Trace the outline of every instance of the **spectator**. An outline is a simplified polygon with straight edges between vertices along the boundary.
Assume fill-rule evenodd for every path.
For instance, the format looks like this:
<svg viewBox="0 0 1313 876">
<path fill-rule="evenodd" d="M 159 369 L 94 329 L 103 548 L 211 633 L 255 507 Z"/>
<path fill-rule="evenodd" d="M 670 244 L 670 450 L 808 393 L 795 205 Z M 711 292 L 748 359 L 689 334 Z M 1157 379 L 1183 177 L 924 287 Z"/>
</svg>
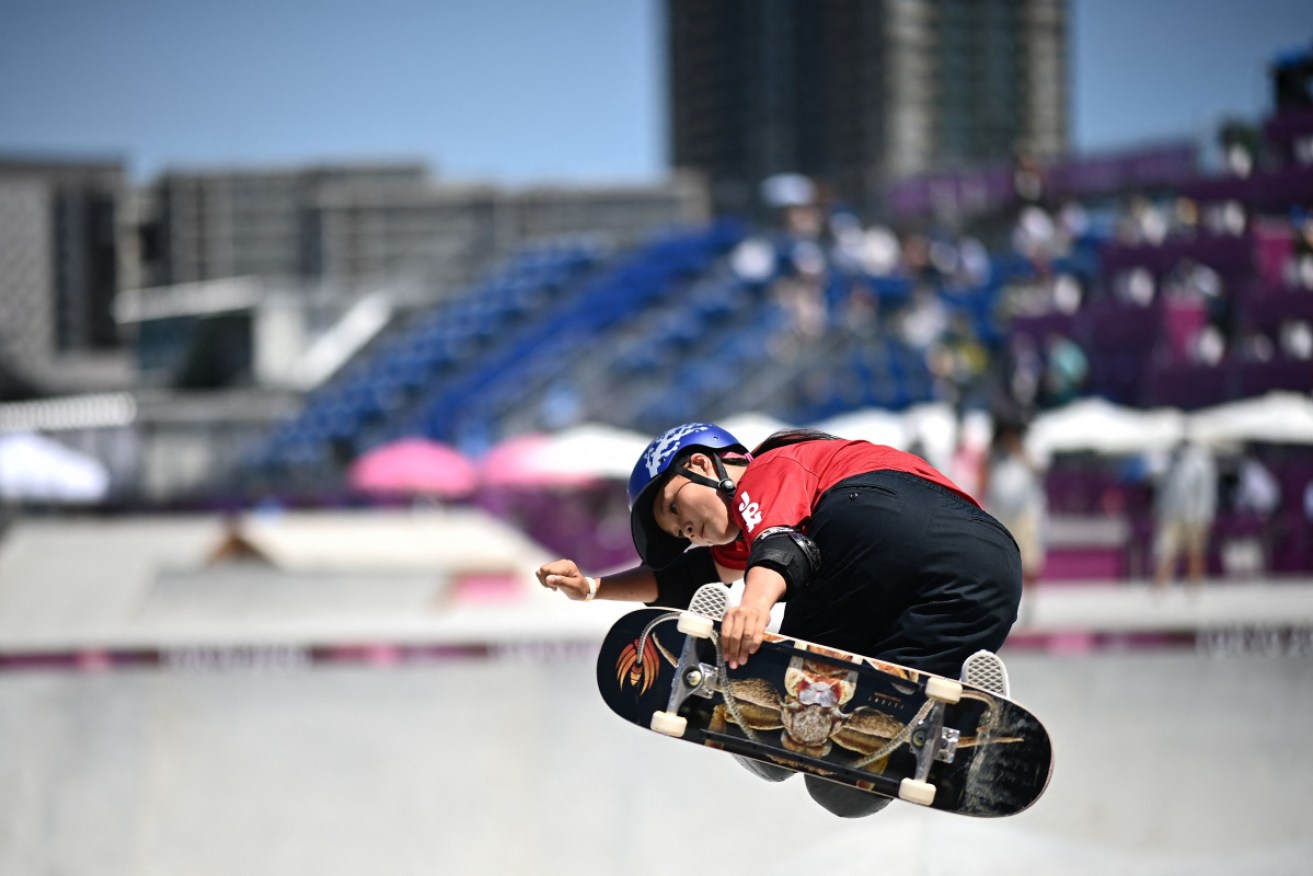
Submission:
<svg viewBox="0 0 1313 876">
<path fill-rule="evenodd" d="M 1003 355 L 995 365 L 1000 384 L 996 390 L 995 404 L 1009 412 L 1014 412 L 1018 419 L 1026 421 L 1037 411 L 1043 378 L 1044 365 L 1040 349 L 1030 335 L 1017 333 L 1013 335 Z"/>
<path fill-rule="evenodd" d="M 1028 455 L 1024 445 L 1025 428 L 1020 423 L 1000 422 L 996 427 L 992 445 L 981 472 L 980 486 L 984 507 L 1009 529 L 1020 549 L 1023 578 L 1023 601 L 1027 592 L 1041 577 L 1046 559 L 1045 531 L 1047 511 L 1047 502 L 1041 472 Z"/>
<path fill-rule="evenodd" d="M 1280 486 L 1275 476 L 1251 453 L 1246 453 L 1240 460 L 1237 471 L 1237 483 L 1235 497 L 1235 510 L 1241 514 L 1254 516 L 1265 522 L 1270 519 L 1279 506 L 1281 494 Z"/>
<path fill-rule="evenodd" d="M 1158 587 L 1166 587 L 1175 575 L 1178 561 L 1185 554 L 1189 581 L 1201 585 L 1205 575 L 1208 537 L 1216 514 L 1218 494 L 1216 465 L 1211 452 L 1187 438 L 1174 452 L 1155 498 L 1155 551 L 1156 563 L 1155 582 Z"/>
<path fill-rule="evenodd" d="M 1295 234 L 1294 252 L 1291 265 L 1288 271 L 1287 281 L 1293 285 L 1299 285 L 1306 289 L 1313 289 L 1313 212 L 1297 206 L 1291 210 L 1291 221 Z"/>
<path fill-rule="evenodd" d="M 1042 407 L 1060 407 L 1078 397 L 1085 385 L 1089 371 L 1089 361 L 1082 349 L 1074 340 L 1057 333 L 1050 333 L 1046 342 Z"/>
</svg>

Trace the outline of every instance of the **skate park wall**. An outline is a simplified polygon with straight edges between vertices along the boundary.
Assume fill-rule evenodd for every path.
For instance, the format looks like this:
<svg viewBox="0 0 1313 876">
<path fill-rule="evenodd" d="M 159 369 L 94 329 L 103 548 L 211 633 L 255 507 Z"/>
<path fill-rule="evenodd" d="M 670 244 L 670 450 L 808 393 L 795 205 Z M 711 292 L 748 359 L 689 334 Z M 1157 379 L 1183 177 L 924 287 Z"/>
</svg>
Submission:
<svg viewBox="0 0 1313 876">
<path fill-rule="evenodd" d="M 7 876 L 283 876 L 293 874 L 665 873 L 696 862 L 756 874 L 815 872 L 1066 874 L 1303 874 L 1313 857 L 1306 825 L 1313 761 L 1302 733 L 1313 725 L 1313 582 L 1211 582 L 1203 591 L 1160 594 L 1132 581 L 1040 588 L 1005 655 L 1015 697 L 1042 717 L 1055 741 L 1056 765 L 1050 790 L 1031 810 L 1009 819 L 978 821 L 896 803 L 874 818 L 844 822 L 813 805 L 799 781 L 764 784 L 723 754 L 668 740 L 619 720 L 602 703 L 593 680 L 596 643 L 623 605 L 569 603 L 532 582 L 540 549 L 484 521 L 446 513 L 383 521 L 285 515 L 233 529 L 220 520 L 38 521 L 11 529 L 0 548 L 0 874 Z M 487 575 L 511 565 L 521 578 Z M 479 575 L 434 574 L 466 567 Z"/>
<path fill-rule="evenodd" d="M 734 872 L 795 874 L 799 872 L 1157 874 L 1307 873 L 1313 848 L 1306 826 L 1313 758 L 1301 732 L 1313 726 L 1313 679 L 1306 654 L 1213 656 L 1186 649 L 1056 655 L 1028 649 L 1007 655 L 1015 697 L 1042 716 L 1055 739 L 1056 767 L 1049 791 L 1031 810 L 1009 819 L 972 820 L 897 803 L 872 819 L 838 820 L 812 804 L 799 781 L 763 784 L 722 754 L 667 740 L 620 721 L 596 697 L 591 645 L 576 644 L 494 650 L 487 657 L 395 665 L 200 666 L 0 673 L 0 872 L 22 876 L 53 873 L 116 876 L 271 874 L 657 873 L 732 859 Z"/>
</svg>

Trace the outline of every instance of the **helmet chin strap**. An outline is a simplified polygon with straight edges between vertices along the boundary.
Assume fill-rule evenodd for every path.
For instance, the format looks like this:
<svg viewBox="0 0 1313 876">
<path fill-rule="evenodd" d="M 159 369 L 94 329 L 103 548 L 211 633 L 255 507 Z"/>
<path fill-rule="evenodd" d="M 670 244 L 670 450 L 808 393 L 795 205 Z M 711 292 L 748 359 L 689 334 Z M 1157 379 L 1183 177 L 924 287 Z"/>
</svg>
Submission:
<svg viewBox="0 0 1313 876">
<path fill-rule="evenodd" d="M 736 489 L 735 481 L 728 476 L 727 469 L 719 456 L 709 453 L 719 481 L 713 480 L 684 466 L 677 473 L 695 483 L 713 488 L 726 495 L 732 497 Z"/>
</svg>

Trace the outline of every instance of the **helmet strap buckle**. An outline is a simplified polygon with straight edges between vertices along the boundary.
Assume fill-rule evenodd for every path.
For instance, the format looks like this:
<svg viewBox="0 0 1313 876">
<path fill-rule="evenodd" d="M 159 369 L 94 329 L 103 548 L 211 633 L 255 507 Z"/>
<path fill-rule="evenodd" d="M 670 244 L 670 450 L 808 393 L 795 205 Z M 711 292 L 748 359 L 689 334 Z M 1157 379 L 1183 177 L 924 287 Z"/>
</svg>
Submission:
<svg viewBox="0 0 1313 876">
<path fill-rule="evenodd" d="M 726 467 L 720 457 L 714 454 L 709 454 L 719 480 L 714 480 L 690 469 L 686 466 L 681 467 L 677 473 L 695 483 L 710 487 L 731 497 L 736 489 L 735 481 L 729 477 Z"/>
</svg>

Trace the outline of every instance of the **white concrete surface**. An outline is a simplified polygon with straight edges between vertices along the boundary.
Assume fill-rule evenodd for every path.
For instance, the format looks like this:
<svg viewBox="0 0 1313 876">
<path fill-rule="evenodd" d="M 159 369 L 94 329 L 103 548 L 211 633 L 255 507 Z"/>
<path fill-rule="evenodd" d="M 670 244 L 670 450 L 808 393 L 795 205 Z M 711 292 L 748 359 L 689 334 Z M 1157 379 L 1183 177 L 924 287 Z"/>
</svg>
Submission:
<svg viewBox="0 0 1313 876">
<path fill-rule="evenodd" d="M 1313 799 L 1313 752 L 1302 737 L 1313 724 L 1313 679 L 1308 658 L 1298 656 L 1210 658 L 1182 651 L 1055 657 L 1029 651 L 1008 656 L 1016 696 L 1044 717 L 1056 741 L 1057 766 L 1051 789 L 1032 810 L 1012 818 L 979 822 L 897 803 L 875 818 L 851 822 L 835 819 L 811 803 L 800 782 L 762 784 L 722 754 L 666 739 L 619 721 L 595 695 L 591 655 L 463 661 L 391 668 L 305 667 L 272 673 L 139 670 L 92 673 L 24 672 L 0 674 L 0 873 L 16 876 L 249 876 L 297 874 L 654 874 L 670 872 L 976 874 L 1304 874 L 1313 855 L 1307 819 Z"/>
<path fill-rule="evenodd" d="M 531 584 L 533 546 L 487 547 L 454 520 L 427 520 L 386 532 L 392 552 L 380 551 L 379 532 L 251 527 L 245 534 L 268 563 L 211 562 L 226 533 L 217 519 L 103 523 L 42 520 L 11 531 L 0 549 L 0 656 L 72 654 L 64 669 L 21 669 L 0 659 L 0 875 L 5 876 L 298 876 L 445 874 L 843 873 L 1172 876 L 1310 873 L 1313 753 L 1303 737 L 1313 725 L 1313 581 L 1212 582 L 1201 591 L 1154 592 L 1147 584 L 1100 582 L 1043 587 L 1030 596 L 1009 664 L 1016 697 L 1044 718 L 1055 740 L 1057 765 L 1052 788 L 1032 811 L 984 823 L 896 804 L 872 820 L 841 822 L 812 804 L 797 779 L 776 787 L 759 781 L 721 754 L 658 737 L 614 718 L 596 694 L 591 652 L 623 605 L 570 603 Z M 506 649 L 499 658 L 396 665 L 385 646 L 378 666 L 309 662 L 305 648 L 348 644 L 441 646 L 471 643 Z M 488 555 L 529 582 L 504 602 L 456 599 L 449 582 L 459 568 L 485 569 Z M 1108 651 L 1108 644 L 1151 633 L 1202 632 L 1199 650 Z M 114 667 L 114 650 L 156 649 L 165 655 L 160 668 Z M 1062 643 L 1064 657 L 1041 649 L 1045 633 Z"/>
</svg>

